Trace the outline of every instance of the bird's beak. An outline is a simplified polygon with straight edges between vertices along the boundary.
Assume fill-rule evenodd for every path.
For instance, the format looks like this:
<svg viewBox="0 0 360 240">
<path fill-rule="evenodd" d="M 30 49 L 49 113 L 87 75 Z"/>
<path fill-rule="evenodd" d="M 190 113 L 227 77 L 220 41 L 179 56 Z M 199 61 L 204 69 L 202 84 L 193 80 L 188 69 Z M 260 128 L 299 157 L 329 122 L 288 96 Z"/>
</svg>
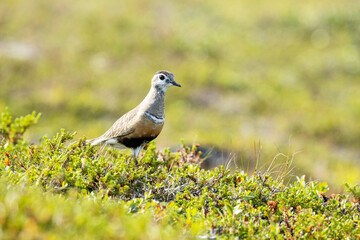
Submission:
<svg viewBox="0 0 360 240">
<path fill-rule="evenodd" d="M 182 86 L 173 80 L 171 83 L 175 86 L 180 87 Z"/>
</svg>

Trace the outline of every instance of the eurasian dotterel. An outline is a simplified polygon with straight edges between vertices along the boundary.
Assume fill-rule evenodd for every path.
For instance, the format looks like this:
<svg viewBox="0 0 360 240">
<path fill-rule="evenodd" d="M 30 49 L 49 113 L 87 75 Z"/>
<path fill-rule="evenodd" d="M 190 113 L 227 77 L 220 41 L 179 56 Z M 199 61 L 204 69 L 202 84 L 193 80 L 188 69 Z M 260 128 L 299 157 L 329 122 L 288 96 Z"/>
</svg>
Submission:
<svg viewBox="0 0 360 240">
<path fill-rule="evenodd" d="M 155 73 L 154 77 L 152 78 L 150 91 L 141 103 L 133 109 L 122 116 L 101 136 L 97 138 L 89 140 L 87 141 L 93 145 L 100 145 L 105 144 L 118 149 L 122 149 L 131 148 L 135 159 L 136 165 L 138 155 L 144 146 L 159 135 L 163 127 L 165 119 L 165 93 L 168 88 L 172 86 L 182 87 L 174 80 L 174 76 L 171 72 L 162 70 Z"/>
</svg>

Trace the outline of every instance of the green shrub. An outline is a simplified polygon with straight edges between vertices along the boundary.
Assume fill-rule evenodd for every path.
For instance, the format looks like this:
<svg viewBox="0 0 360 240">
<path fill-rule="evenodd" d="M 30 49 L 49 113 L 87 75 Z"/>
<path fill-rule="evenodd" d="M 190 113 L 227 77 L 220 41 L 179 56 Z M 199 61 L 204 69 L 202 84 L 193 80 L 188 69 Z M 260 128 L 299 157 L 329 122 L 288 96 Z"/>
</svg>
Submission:
<svg viewBox="0 0 360 240">
<path fill-rule="evenodd" d="M 271 177 L 260 173 L 251 176 L 237 171 L 232 173 L 224 167 L 208 170 L 201 169 L 199 165 L 202 159 L 195 149 L 184 146 L 174 154 L 167 149 L 162 152 L 158 151 L 152 142 L 142 154 L 139 165 L 135 165 L 130 155 L 114 150 L 100 150 L 88 145 L 85 138 L 73 141 L 75 134 L 62 130 L 52 138 L 43 137 L 38 145 L 32 145 L 24 141 L 2 141 L 0 148 L 0 172 L 2 179 L 0 201 L 5 207 L 1 214 L 5 214 L 1 221 L 2 233 L 9 238 L 30 234 L 28 231 L 33 231 L 33 238 L 47 238 L 55 235 L 61 238 L 79 235 L 85 238 L 98 238 L 147 239 L 150 235 L 149 230 L 154 228 L 158 238 L 188 238 L 197 237 L 212 238 L 216 236 L 221 238 L 312 239 L 333 239 L 354 238 L 360 236 L 359 217 L 359 186 L 349 187 L 349 191 L 355 196 L 341 195 L 326 196 L 328 188 L 327 183 L 305 182 L 305 175 L 285 187 L 281 179 L 275 180 Z M 11 185 L 25 186 L 23 191 Z M 28 190 L 30 186 L 37 186 L 37 190 Z M 48 192 L 43 194 L 39 189 Z M 55 220 L 62 215 L 61 220 Z M 9 136 L 13 134 L 10 129 Z"/>
<path fill-rule="evenodd" d="M 13 122 L 13 118 L 9 112 L 8 107 L 4 110 L 6 111 L 1 114 L 1 119 L 0 132 L 2 141 L 6 141 L 15 144 L 20 140 L 22 140 L 24 132 L 32 125 L 36 124 L 41 115 L 40 113 L 36 114 L 35 110 L 30 116 L 30 114 L 25 116 L 26 117 L 20 117 L 16 118 Z"/>
<path fill-rule="evenodd" d="M 95 201 L 88 199 L 77 199 L 71 194 L 63 196 L 44 193 L 37 188 L 31 187 L 10 186 L 4 179 L 0 184 L 0 201 L 1 205 L 0 218 L 1 223 L 0 228 L 0 238 L 3 239 L 140 239 L 170 239 L 181 238 L 176 235 L 175 227 L 169 228 L 168 226 L 157 223 L 152 217 L 150 211 L 143 211 L 142 214 L 131 214 L 125 204 L 108 201 Z"/>
</svg>

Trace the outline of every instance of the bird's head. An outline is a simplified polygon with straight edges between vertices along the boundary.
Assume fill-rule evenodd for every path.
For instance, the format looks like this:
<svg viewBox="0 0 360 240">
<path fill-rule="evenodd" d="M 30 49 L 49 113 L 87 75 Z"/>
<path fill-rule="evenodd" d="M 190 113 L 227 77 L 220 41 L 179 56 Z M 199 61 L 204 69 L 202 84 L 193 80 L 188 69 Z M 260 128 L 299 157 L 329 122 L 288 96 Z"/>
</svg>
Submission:
<svg viewBox="0 0 360 240">
<path fill-rule="evenodd" d="M 181 85 L 176 82 L 175 82 L 174 78 L 175 78 L 173 74 L 170 72 L 162 70 L 163 71 L 160 71 L 156 72 L 152 80 L 152 86 L 159 90 L 160 90 L 164 92 L 170 87 L 173 86 L 181 87 Z"/>
</svg>

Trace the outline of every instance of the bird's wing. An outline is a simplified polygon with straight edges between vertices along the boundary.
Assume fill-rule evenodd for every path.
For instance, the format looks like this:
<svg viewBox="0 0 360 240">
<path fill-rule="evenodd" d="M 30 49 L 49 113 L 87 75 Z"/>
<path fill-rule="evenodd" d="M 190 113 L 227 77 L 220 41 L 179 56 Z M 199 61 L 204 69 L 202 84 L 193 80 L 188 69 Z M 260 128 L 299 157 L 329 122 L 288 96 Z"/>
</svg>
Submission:
<svg viewBox="0 0 360 240">
<path fill-rule="evenodd" d="M 137 108 L 134 109 L 125 114 L 117 120 L 107 132 L 103 135 L 100 137 L 104 140 L 108 140 L 109 139 L 122 137 L 130 134 L 134 132 L 135 130 L 135 126 L 138 118 L 137 117 L 137 112 L 138 112 Z"/>
</svg>

